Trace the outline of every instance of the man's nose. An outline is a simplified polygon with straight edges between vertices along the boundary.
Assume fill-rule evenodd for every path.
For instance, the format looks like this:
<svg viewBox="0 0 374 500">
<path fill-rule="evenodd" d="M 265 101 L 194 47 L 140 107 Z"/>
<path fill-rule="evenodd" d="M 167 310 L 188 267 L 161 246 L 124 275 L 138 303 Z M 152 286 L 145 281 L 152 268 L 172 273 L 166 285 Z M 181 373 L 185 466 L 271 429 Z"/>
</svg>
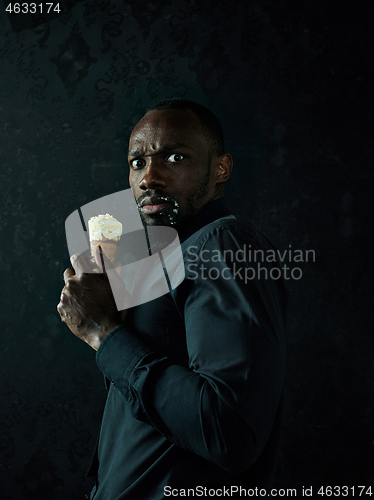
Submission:
<svg viewBox="0 0 374 500">
<path fill-rule="evenodd" d="M 149 158 L 146 169 L 145 168 L 144 173 L 139 183 L 139 187 L 144 190 L 150 189 L 163 188 L 167 187 L 166 181 L 162 165 L 160 165 L 160 161 L 155 158 Z"/>
</svg>

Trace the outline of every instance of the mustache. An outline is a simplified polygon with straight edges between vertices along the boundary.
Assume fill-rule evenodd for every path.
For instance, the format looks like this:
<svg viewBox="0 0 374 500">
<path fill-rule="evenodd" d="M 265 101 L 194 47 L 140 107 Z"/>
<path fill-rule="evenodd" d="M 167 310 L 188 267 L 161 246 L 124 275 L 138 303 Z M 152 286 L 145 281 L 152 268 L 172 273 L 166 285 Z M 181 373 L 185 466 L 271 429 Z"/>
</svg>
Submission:
<svg viewBox="0 0 374 500">
<path fill-rule="evenodd" d="M 145 191 L 141 196 L 135 199 L 139 209 L 143 206 L 145 202 L 150 202 L 150 204 L 155 204 L 164 202 L 173 204 L 175 207 L 179 207 L 178 199 L 175 196 L 157 191 Z"/>
</svg>

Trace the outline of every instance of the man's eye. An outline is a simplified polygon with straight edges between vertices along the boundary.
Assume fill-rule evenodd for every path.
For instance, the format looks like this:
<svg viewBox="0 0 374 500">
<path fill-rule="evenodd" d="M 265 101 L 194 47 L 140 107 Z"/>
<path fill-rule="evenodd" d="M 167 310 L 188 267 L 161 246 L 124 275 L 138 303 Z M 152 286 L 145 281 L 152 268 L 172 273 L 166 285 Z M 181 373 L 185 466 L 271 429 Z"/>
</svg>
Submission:
<svg viewBox="0 0 374 500">
<path fill-rule="evenodd" d="M 185 157 L 184 155 L 176 153 L 177 154 L 172 154 L 167 157 L 167 161 L 173 163 L 181 162 Z"/>
<path fill-rule="evenodd" d="M 136 169 L 142 168 L 144 165 L 144 160 L 140 159 L 135 159 L 130 162 L 131 168 Z"/>
</svg>

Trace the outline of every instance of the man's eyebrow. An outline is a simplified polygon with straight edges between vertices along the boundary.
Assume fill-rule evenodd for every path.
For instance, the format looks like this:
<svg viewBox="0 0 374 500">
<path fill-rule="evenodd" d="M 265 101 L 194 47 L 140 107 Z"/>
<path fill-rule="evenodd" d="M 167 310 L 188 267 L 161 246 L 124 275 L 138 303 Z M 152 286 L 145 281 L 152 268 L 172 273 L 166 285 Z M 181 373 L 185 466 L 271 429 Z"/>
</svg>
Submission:
<svg viewBox="0 0 374 500">
<path fill-rule="evenodd" d="M 162 146 L 156 150 L 155 149 L 155 153 L 160 153 L 174 151 L 172 150 L 183 148 L 188 148 L 188 146 L 184 144 L 180 143 L 176 143 L 172 144 L 167 144 Z M 128 151 L 128 157 L 130 157 L 141 156 L 145 154 L 143 150 L 135 150 L 133 151 Z"/>
<path fill-rule="evenodd" d="M 131 150 L 128 151 L 128 156 L 131 157 L 136 156 L 140 156 L 142 153 L 142 151 L 140 150 L 129 151 Z"/>
</svg>

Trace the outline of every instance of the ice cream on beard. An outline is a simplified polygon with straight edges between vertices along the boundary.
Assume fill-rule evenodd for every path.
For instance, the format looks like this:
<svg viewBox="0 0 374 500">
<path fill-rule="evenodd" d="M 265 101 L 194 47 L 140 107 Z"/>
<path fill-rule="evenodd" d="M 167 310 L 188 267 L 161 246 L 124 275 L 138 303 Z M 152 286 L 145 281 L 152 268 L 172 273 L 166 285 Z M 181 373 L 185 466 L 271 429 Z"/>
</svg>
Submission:
<svg viewBox="0 0 374 500">
<path fill-rule="evenodd" d="M 101 247 L 103 252 L 110 261 L 114 263 L 119 248 L 122 232 L 122 224 L 110 214 L 100 215 L 89 218 L 88 223 L 91 255 L 94 255 L 95 249 L 98 245 Z"/>
</svg>

